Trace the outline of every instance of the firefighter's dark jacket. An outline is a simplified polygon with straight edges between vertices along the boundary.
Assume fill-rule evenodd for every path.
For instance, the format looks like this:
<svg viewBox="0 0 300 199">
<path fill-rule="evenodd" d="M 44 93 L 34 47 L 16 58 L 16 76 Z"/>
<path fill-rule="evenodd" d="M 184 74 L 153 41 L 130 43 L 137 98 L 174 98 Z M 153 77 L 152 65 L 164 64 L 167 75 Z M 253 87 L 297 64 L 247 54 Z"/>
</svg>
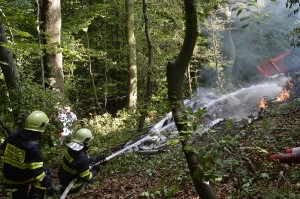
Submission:
<svg viewBox="0 0 300 199">
<path fill-rule="evenodd" d="M 22 129 L 17 132 L 13 133 L 6 138 L 4 142 L 0 147 L 0 155 L 4 156 L 3 175 L 4 173 L 5 183 L 12 186 L 16 186 L 31 183 L 35 188 L 45 189 L 50 186 L 51 181 L 50 177 L 45 174 L 43 167 L 43 160 L 39 143 L 37 141 L 41 136 L 40 132 L 35 132 Z"/>
<path fill-rule="evenodd" d="M 63 187 L 67 187 L 70 182 L 74 179 L 76 178 L 78 179 L 76 183 L 70 190 L 74 190 L 80 187 L 84 182 L 88 182 L 90 180 L 95 176 L 97 172 L 91 169 L 90 168 L 90 163 L 88 155 L 87 155 L 85 147 L 82 150 L 78 151 L 76 151 L 70 148 L 65 152 L 62 163 L 60 166 L 58 173 L 58 176 L 60 183 Z"/>
</svg>

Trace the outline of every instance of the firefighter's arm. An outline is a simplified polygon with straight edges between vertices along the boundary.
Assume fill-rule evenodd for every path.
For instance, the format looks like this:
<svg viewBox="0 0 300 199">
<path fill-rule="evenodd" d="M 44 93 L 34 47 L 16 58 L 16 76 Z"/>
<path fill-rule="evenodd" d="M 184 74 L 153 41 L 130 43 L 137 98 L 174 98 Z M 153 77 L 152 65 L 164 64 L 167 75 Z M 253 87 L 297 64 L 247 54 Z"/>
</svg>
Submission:
<svg viewBox="0 0 300 199">
<path fill-rule="evenodd" d="M 50 175 L 47 174 L 48 169 L 44 169 L 47 167 L 44 167 L 42 156 L 40 149 L 38 145 L 32 145 L 34 146 L 30 149 L 32 150 L 26 152 L 28 157 L 28 167 L 31 173 L 31 175 L 34 180 L 34 181 L 39 188 L 44 189 L 51 187 L 53 183 L 52 184 L 52 179 Z"/>
<path fill-rule="evenodd" d="M 78 174 L 80 179 L 83 181 L 87 181 L 91 180 L 95 175 L 96 177 L 97 172 L 96 170 L 90 169 L 89 159 L 87 158 L 83 160 L 79 163 L 78 168 L 79 174 Z"/>
<path fill-rule="evenodd" d="M 43 166 L 43 163 L 42 158 L 36 158 L 36 162 L 32 162 L 28 165 L 30 165 L 30 169 L 32 173 L 32 177 L 34 178 L 34 186 L 40 189 L 45 190 L 47 191 L 47 195 L 50 196 L 57 194 L 57 191 L 54 185 L 51 175 L 51 170 L 47 167 Z M 36 155 L 38 156 L 38 152 Z"/>
</svg>

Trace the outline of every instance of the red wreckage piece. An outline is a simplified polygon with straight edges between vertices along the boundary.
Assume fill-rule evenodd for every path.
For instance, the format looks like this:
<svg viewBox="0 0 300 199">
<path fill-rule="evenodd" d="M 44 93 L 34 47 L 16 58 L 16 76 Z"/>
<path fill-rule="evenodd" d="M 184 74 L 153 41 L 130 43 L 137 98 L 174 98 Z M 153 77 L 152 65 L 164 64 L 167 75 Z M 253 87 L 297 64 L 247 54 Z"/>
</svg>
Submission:
<svg viewBox="0 0 300 199">
<path fill-rule="evenodd" d="M 257 65 L 257 68 L 261 76 L 272 76 L 276 74 L 283 73 L 294 72 L 298 70 L 300 70 L 300 49 L 296 48 L 294 48 L 276 57 L 262 62 Z"/>
</svg>

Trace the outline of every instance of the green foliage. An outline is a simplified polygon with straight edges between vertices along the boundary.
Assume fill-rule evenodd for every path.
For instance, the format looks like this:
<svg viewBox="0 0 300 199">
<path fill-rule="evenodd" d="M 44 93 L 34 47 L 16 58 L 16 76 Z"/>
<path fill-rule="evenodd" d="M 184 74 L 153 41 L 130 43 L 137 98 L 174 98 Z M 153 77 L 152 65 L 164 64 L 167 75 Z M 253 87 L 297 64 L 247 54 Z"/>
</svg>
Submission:
<svg viewBox="0 0 300 199">
<path fill-rule="evenodd" d="M 165 187 L 164 187 L 162 191 L 155 190 L 155 188 L 152 192 L 152 190 L 143 192 L 139 195 L 141 196 L 148 199 L 158 199 L 163 197 L 166 198 L 171 198 L 175 196 L 180 190 L 178 186 L 176 185 L 171 185 L 173 186 Z"/>
<path fill-rule="evenodd" d="M 82 126 L 86 126 L 87 128 L 91 129 L 94 134 L 95 138 L 93 141 L 94 145 L 98 148 L 98 151 L 113 146 L 120 144 L 124 144 L 130 140 L 134 139 L 136 136 L 141 134 L 141 132 L 138 132 L 136 128 L 139 117 L 140 116 L 131 110 L 123 110 L 119 110 L 116 116 L 112 116 L 111 114 L 107 113 L 102 115 L 98 115 L 93 118 L 86 119 L 82 119 L 81 122 Z"/>
<path fill-rule="evenodd" d="M 58 164 L 61 164 L 62 159 L 66 149 L 66 147 L 62 146 L 50 147 L 47 145 L 45 145 L 42 149 L 42 154 L 44 162 L 44 164 L 51 168 L 55 168 Z"/>
<path fill-rule="evenodd" d="M 2 110 L 0 116 L 3 120 L 4 123 L 13 129 L 15 129 L 17 123 L 21 123 L 23 119 L 23 115 L 31 112 L 34 110 L 40 110 L 45 112 L 49 116 L 50 120 L 50 127 L 52 122 L 54 122 L 55 115 L 57 111 L 54 107 L 59 103 L 63 103 L 58 93 L 53 91 L 47 90 L 43 91 L 41 88 L 41 85 L 33 84 L 27 84 L 23 86 L 22 91 L 15 91 L 11 93 L 14 95 L 20 96 L 19 101 L 15 102 L 8 99 L 8 95 L 5 87 L 1 87 L 3 94 L 3 98 L 1 98 L 0 110 Z M 12 108 L 20 110 L 19 121 L 13 121 Z M 56 129 L 54 125 L 52 130 Z"/>
</svg>

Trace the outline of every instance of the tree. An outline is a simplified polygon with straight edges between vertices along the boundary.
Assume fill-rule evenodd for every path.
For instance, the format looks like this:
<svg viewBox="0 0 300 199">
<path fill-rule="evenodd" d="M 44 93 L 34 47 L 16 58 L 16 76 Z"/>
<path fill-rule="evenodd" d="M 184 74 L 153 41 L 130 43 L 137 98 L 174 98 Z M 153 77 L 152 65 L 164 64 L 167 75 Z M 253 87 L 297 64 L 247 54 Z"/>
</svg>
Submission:
<svg viewBox="0 0 300 199">
<path fill-rule="evenodd" d="M 21 93 L 20 94 L 21 89 L 19 73 L 17 68 L 12 54 L 9 49 L 4 45 L 8 43 L 8 41 L 5 32 L 5 27 L 1 19 L 0 20 L 0 34 L 1 32 L 0 39 L 0 63 L 1 69 L 4 75 L 6 85 L 9 93 L 11 104 L 14 103 L 18 103 L 20 99 Z M 19 108 L 19 107 L 11 105 L 12 110 L 13 108 L 14 122 L 16 123 L 18 122 Z"/>
<path fill-rule="evenodd" d="M 182 85 L 183 87 L 184 74 L 192 56 L 195 45 L 197 40 L 198 32 L 196 1 L 194 0 L 184 0 L 185 22 L 185 35 L 183 44 L 181 49 L 179 53 L 174 62 L 169 62 L 167 65 L 168 97 L 172 110 L 172 112 L 177 129 L 181 138 L 182 147 L 196 190 L 201 199 L 216 199 L 216 196 L 211 187 L 211 186 L 206 183 L 203 178 L 199 177 L 197 174 L 200 169 L 197 155 L 191 148 L 189 137 L 187 134 L 188 131 L 187 120 L 183 111 L 184 109 Z"/>
<path fill-rule="evenodd" d="M 18 71 L 15 63 L 13 57 L 12 53 L 10 51 L 5 45 L 8 41 L 6 37 L 5 31 L 5 27 L 0 18 L 0 29 L 1 35 L 0 40 L 1 44 L 0 49 L 0 61 L 1 68 L 5 78 L 5 82 L 8 89 L 20 90 L 20 81 Z"/>
<path fill-rule="evenodd" d="M 134 5 L 133 0 L 125 0 L 126 20 L 126 35 L 129 54 L 128 63 L 129 80 L 128 91 L 128 108 L 136 108 L 137 100 L 137 75 L 136 54 L 136 44 L 134 30 Z"/>
<path fill-rule="evenodd" d="M 290 40 L 291 45 L 295 47 L 299 47 L 300 45 L 299 39 L 300 31 L 300 27 L 296 27 L 290 34 L 291 42 Z M 294 9 L 293 10 L 290 15 L 291 15 L 295 14 L 294 15 L 299 13 L 300 7 L 300 1 L 298 0 L 287 0 L 286 3 L 286 7 L 290 9 Z M 298 5 L 298 6 L 295 5 L 299 4 Z"/>
<path fill-rule="evenodd" d="M 141 118 L 139 124 L 139 129 L 142 130 L 143 128 L 146 115 L 147 114 L 145 109 L 149 106 L 150 101 L 151 97 L 151 81 L 152 77 L 153 59 L 153 46 L 150 35 L 149 26 L 149 19 L 147 11 L 148 6 L 148 2 L 147 0 L 143 0 L 143 12 L 145 24 L 145 33 L 147 41 L 148 47 L 148 52 L 149 56 L 148 60 L 147 77 L 146 89 L 145 104 L 141 111 Z"/>
<path fill-rule="evenodd" d="M 60 45 L 61 43 L 61 4 L 60 0 L 43 0 L 41 6 L 41 15 L 43 35 L 43 43 L 46 47 L 45 46 L 44 60 L 43 58 L 45 69 L 45 76 L 47 79 L 47 83 L 50 88 L 57 91 L 64 92 L 64 77 L 63 72 L 62 59 L 63 59 Z"/>
</svg>

